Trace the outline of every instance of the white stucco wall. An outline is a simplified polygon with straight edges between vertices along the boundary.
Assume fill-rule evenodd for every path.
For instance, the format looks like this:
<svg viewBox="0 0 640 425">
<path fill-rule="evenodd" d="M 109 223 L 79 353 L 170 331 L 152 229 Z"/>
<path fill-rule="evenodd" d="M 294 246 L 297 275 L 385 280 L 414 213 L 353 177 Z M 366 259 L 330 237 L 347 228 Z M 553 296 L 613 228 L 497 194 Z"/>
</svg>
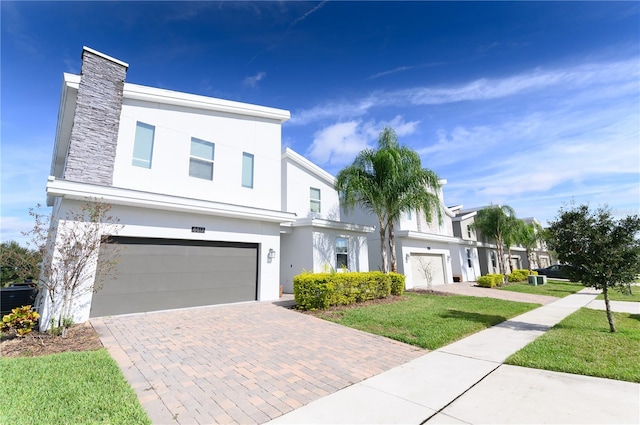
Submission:
<svg viewBox="0 0 640 425">
<path fill-rule="evenodd" d="M 121 116 L 113 179 L 113 186 L 157 193 L 276 210 L 280 210 L 280 161 L 281 125 L 278 121 L 155 103 L 124 99 Z M 189 164 L 191 137 L 198 138 L 215 144 L 214 163 L 214 176 L 212 181 L 189 176 Z M 132 166 L 132 157 L 137 121 L 155 126 L 152 162 L 151 169 Z M 242 188 L 242 157 L 243 151 L 254 155 L 254 188 Z"/>
<path fill-rule="evenodd" d="M 336 221 L 340 221 L 339 197 L 333 186 L 333 181 L 318 177 L 317 175 L 288 158 L 284 158 L 282 162 L 282 179 L 284 187 L 282 210 L 295 213 L 299 218 L 310 217 Z M 319 189 L 321 193 L 321 209 L 319 214 L 310 212 L 310 187 Z"/>
<path fill-rule="evenodd" d="M 122 227 L 117 236 L 219 241 L 254 243 L 259 244 L 258 277 L 258 300 L 274 300 L 279 298 L 280 265 L 280 227 L 278 223 L 274 223 L 213 216 L 202 214 L 190 214 L 144 208 L 114 205 L 110 213 L 119 219 L 119 223 Z M 89 317 L 92 293 L 88 292 L 84 297 L 78 299 L 76 303 L 77 307 L 73 315 L 76 322 L 86 321 Z M 63 199 L 57 212 L 59 217 L 65 217 L 70 208 L 79 208 L 83 202 Z M 191 233 L 191 226 L 206 228 L 205 233 Z M 267 258 L 268 249 L 276 250 L 276 257 L 273 261 Z M 46 302 L 42 310 L 43 316 L 47 318 L 49 306 Z M 97 257 L 89 267 L 95 270 Z M 86 284 L 93 285 L 93 279 Z"/>
</svg>

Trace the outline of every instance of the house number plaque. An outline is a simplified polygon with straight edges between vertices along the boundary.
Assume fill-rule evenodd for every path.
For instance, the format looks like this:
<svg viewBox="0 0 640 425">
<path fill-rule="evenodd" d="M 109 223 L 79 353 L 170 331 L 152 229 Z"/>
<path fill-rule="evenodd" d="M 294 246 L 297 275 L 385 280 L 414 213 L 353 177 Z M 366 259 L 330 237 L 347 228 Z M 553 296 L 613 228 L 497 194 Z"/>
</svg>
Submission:
<svg viewBox="0 0 640 425">
<path fill-rule="evenodd" d="M 191 229 L 192 233 L 205 233 L 205 227 L 192 227 Z"/>
</svg>

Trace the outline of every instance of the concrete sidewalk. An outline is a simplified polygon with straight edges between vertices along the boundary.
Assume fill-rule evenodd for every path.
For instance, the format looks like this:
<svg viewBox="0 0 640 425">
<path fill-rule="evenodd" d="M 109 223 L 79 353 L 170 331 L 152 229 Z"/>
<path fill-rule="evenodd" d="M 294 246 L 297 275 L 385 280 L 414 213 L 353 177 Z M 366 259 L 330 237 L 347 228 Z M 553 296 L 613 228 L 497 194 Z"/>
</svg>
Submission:
<svg viewBox="0 0 640 425">
<path fill-rule="evenodd" d="M 413 423 L 640 423 L 640 384 L 503 365 L 505 359 L 535 339 L 568 315 L 592 302 L 598 293 L 589 288 L 558 300 L 420 357 L 407 363 L 317 400 L 269 422 L 279 424 Z"/>
</svg>

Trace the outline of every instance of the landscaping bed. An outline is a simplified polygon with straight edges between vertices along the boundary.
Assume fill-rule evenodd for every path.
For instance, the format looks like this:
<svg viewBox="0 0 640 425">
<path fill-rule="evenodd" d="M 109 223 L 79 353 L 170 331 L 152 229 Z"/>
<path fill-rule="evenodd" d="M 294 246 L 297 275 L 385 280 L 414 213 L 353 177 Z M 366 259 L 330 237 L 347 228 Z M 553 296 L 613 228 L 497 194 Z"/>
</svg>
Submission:
<svg viewBox="0 0 640 425">
<path fill-rule="evenodd" d="M 73 325 L 69 330 L 66 339 L 59 336 L 54 336 L 49 333 L 44 333 L 33 331 L 21 338 L 16 337 L 12 335 L 5 335 L 0 341 L 0 352 L 3 357 L 13 357 L 40 356 L 71 351 L 72 352 L 86 351 L 98 349 L 103 347 L 97 334 L 92 326 L 88 323 Z"/>
</svg>

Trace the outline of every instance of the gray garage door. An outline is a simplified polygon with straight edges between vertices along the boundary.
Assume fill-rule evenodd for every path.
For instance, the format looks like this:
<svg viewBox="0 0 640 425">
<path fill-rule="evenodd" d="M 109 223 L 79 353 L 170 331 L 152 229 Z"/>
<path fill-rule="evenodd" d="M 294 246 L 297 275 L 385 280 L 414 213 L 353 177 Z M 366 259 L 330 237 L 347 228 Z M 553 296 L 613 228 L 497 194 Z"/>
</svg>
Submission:
<svg viewBox="0 0 640 425">
<path fill-rule="evenodd" d="M 93 295 L 90 316 L 95 317 L 128 313 L 256 300 L 257 284 L 258 245 L 254 244 L 118 237 L 114 237 L 110 243 L 102 245 L 100 255 L 105 259 L 110 249 L 120 247 L 120 259 L 116 266 L 117 278 L 105 281 L 102 289 Z"/>
<path fill-rule="evenodd" d="M 411 253 L 410 257 L 414 287 L 428 287 L 445 284 L 444 261 L 443 255 L 435 254 Z"/>
</svg>

